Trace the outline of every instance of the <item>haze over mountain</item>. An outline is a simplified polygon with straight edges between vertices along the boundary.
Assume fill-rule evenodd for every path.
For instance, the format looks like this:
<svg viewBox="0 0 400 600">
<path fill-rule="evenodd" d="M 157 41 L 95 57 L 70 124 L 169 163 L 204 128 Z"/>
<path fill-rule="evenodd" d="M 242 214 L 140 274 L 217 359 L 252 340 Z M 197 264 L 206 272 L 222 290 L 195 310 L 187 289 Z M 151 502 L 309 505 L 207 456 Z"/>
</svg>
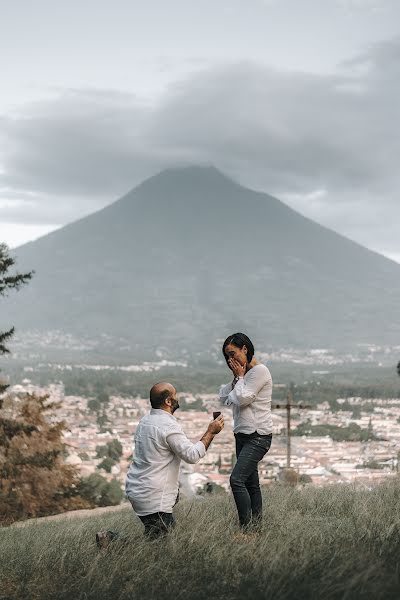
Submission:
<svg viewBox="0 0 400 600">
<path fill-rule="evenodd" d="M 361 343 L 396 344 L 400 338 L 400 266 L 393 262 L 305 218 L 272 196 L 242 187 L 212 167 L 189 167 L 167 170 L 145 181 L 122 198 L 100 211 L 15 250 L 19 269 L 35 269 L 36 275 L 28 286 L 2 304 L 1 328 L 13 323 L 18 330 L 60 330 L 80 336 L 99 338 L 103 334 L 128 340 L 130 358 L 150 358 L 158 347 L 164 347 L 178 357 L 184 348 L 191 352 L 206 352 L 216 341 L 235 331 L 243 330 L 253 337 L 261 349 L 286 346 L 351 348 Z"/>
</svg>

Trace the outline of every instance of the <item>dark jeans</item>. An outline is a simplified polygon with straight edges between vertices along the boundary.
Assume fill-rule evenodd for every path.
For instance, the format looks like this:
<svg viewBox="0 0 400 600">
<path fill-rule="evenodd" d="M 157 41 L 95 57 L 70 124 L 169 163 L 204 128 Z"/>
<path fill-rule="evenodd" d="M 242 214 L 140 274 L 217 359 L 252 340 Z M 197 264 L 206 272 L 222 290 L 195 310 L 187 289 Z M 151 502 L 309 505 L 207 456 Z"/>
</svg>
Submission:
<svg viewBox="0 0 400 600">
<path fill-rule="evenodd" d="M 262 498 L 259 481 L 258 470 L 258 464 L 268 451 L 271 445 L 272 438 L 272 434 L 266 435 L 261 435 L 256 432 L 249 434 L 245 434 L 241 433 L 235 434 L 237 461 L 230 478 L 230 483 L 234 498 L 237 507 L 240 525 L 245 529 L 251 526 L 260 526 L 262 518 Z"/>
<path fill-rule="evenodd" d="M 157 513 L 151 514 L 139 517 L 145 527 L 145 535 L 152 539 L 156 539 L 165 535 L 166 535 L 175 524 L 175 521 L 172 513 L 159 512 Z"/>
</svg>

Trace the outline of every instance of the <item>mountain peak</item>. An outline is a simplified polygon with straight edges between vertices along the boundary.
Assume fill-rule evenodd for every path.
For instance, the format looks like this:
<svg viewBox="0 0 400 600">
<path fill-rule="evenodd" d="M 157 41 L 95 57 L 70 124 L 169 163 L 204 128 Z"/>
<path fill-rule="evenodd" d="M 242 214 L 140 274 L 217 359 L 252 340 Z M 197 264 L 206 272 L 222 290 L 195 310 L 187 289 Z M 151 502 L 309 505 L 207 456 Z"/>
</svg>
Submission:
<svg viewBox="0 0 400 600">
<path fill-rule="evenodd" d="M 211 165 L 191 165 L 166 169 L 141 184 L 124 197 L 103 209 L 18 250 L 18 264 L 22 270 L 36 269 L 36 276 L 25 291 L 8 305 L 10 320 L 18 329 L 61 330 L 79 335 L 111 335 L 128 339 L 142 352 L 147 349 L 150 356 L 160 345 L 175 350 L 190 347 L 194 352 L 209 347 L 215 339 L 235 330 L 244 330 L 264 344 L 305 346 L 366 343 L 395 344 L 400 334 L 398 303 L 400 288 L 399 266 L 298 214 L 274 197 L 245 188 Z"/>
<path fill-rule="evenodd" d="M 167 168 L 147 179 L 135 189 L 151 188 L 156 187 L 157 189 L 166 188 L 200 188 L 208 188 L 219 187 L 223 185 L 228 186 L 238 186 L 238 184 L 213 165 L 186 165 Z"/>
<path fill-rule="evenodd" d="M 196 177 L 220 179 L 230 179 L 222 173 L 223 172 L 213 165 L 201 164 L 193 164 L 189 165 L 170 167 L 163 170 L 154 176 L 157 177 Z"/>
</svg>

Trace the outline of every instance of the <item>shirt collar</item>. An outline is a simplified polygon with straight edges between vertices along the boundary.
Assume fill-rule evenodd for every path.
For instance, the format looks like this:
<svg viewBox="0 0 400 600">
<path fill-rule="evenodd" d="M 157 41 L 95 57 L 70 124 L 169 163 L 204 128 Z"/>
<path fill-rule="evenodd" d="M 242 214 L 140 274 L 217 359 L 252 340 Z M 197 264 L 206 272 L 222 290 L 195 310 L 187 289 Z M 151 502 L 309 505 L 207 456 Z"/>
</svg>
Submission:
<svg viewBox="0 0 400 600">
<path fill-rule="evenodd" d="M 150 414 L 157 415 L 159 416 L 163 414 L 170 418 L 174 419 L 175 421 L 177 420 L 175 416 L 174 416 L 170 413 L 162 409 L 157 409 L 151 408 L 150 413 Z"/>
</svg>

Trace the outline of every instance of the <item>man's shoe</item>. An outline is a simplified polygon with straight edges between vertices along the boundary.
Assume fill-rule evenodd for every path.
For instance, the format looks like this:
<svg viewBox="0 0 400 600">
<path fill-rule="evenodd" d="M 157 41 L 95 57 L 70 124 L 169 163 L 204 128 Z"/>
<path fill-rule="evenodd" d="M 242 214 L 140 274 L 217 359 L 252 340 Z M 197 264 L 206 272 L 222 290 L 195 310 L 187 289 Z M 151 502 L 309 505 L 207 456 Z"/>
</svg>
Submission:
<svg viewBox="0 0 400 600">
<path fill-rule="evenodd" d="M 115 539 L 119 537 L 119 533 L 111 530 L 104 530 L 96 533 L 96 542 L 97 546 L 100 550 L 104 550 L 108 548 L 109 544 Z"/>
</svg>

